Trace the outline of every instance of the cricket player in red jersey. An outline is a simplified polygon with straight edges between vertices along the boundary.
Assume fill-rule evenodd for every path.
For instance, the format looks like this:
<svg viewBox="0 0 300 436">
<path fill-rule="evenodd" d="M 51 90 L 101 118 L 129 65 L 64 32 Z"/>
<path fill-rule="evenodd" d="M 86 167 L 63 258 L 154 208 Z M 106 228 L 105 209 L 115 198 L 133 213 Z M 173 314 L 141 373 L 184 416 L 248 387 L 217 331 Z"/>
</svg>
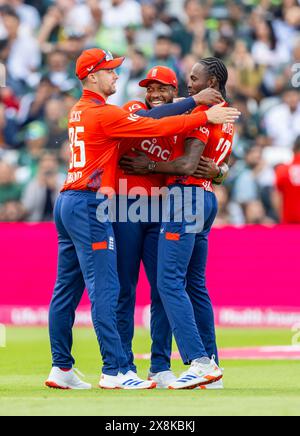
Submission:
<svg viewBox="0 0 300 436">
<path fill-rule="evenodd" d="M 188 135 L 183 148 L 175 147 L 171 162 L 151 163 L 146 156 L 140 156 L 131 162 L 127 161 L 127 170 L 131 173 L 146 173 L 150 167 L 154 173 L 175 174 L 181 172 L 182 176 L 173 176 L 169 178 L 170 194 L 170 207 L 169 216 L 162 226 L 159 245 L 158 268 L 158 288 L 183 360 L 186 365 L 191 364 L 191 368 L 176 381 L 170 384 L 170 389 L 191 389 L 199 386 L 206 389 L 210 383 L 214 389 L 222 389 L 221 381 L 223 373 L 216 363 L 217 351 L 213 309 L 206 286 L 206 266 L 208 251 L 208 236 L 217 213 L 217 202 L 213 190 L 213 183 L 222 183 L 229 170 L 227 163 L 232 150 L 234 127 L 230 122 L 222 125 L 201 127 Z M 208 58 L 195 65 L 190 78 L 189 89 L 191 95 L 208 86 L 220 90 L 225 99 L 228 73 L 224 64 L 216 58 Z M 191 225 L 190 217 L 195 219 L 197 225 Z M 195 111 L 207 109 L 199 107 Z M 183 216 L 177 214 L 183 210 Z"/>
<path fill-rule="evenodd" d="M 165 136 L 183 133 L 212 121 L 234 121 L 238 115 L 238 111 L 217 107 L 196 115 L 173 117 L 157 121 L 139 117 L 107 103 L 108 97 L 115 93 L 118 76 L 114 70 L 123 64 L 124 58 L 113 59 L 111 54 L 99 49 L 84 51 L 77 61 L 76 72 L 83 85 L 83 96 L 71 111 L 69 122 L 69 130 L 71 154 L 68 178 L 56 203 L 55 218 L 59 240 L 58 276 L 50 309 L 49 322 L 50 336 L 53 360 L 53 368 L 46 383 L 48 387 L 64 389 L 90 389 L 91 385 L 82 382 L 73 371 L 74 360 L 71 353 L 72 347 L 72 330 L 75 318 L 75 312 L 86 286 L 92 305 L 92 317 L 100 348 L 104 365 L 99 386 L 104 389 L 152 389 L 157 385 L 150 381 L 143 381 L 130 370 L 117 328 L 116 312 L 119 293 L 119 283 L 117 271 L 117 260 L 113 228 L 106 216 L 99 215 L 99 207 L 106 199 L 103 194 L 110 192 L 115 186 L 116 170 L 120 140 L 125 137 Z M 101 193 L 101 199 L 97 199 L 97 192 Z"/>
<path fill-rule="evenodd" d="M 158 388 L 166 388 L 176 378 L 171 369 L 172 331 L 157 289 L 157 262 L 158 244 L 162 218 L 161 197 L 154 205 L 151 199 L 159 194 L 154 192 L 166 185 L 166 178 L 164 174 L 134 175 L 127 175 L 119 168 L 117 172 L 117 180 L 119 199 L 118 203 L 123 205 L 127 216 L 131 206 L 135 204 L 137 194 L 140 194 L 139 202 L 143 202 L 148 213 L 145 217 L 140 217 L 138 222 L 127 219 L 121 221 L 119 214 L 114 226 L 118 256 L 118 270 L 121 289 L 117 313 L 118 327 L 124 349 L 128 357 L 131 370 L 136 372 L 132 347 L 134 332 L 134 319 L 136 296 L 136 288 L 138 282 L 141 262 L 143 262 L 151 288 L 151 334 L 152 342 L 151 365 L 149 377 L 156 382 Z M 178 94 L 178 82 L 175 72 L 165 66 L 155 66 L 148 73 L 146 78 L 140 82 L 140 86 L 146 88 L 146 98 L 145 103 L 134 101 L 127 103 L 123 108 L 139 115 L 157 118 L 187 112 L 195 109 L 196 105 L 211 105 L 223 102 L 221 93 L 211 88 L 206 89 L 195 95 L 178 103 L 173 103 Z M 121 143 L 121 149 L 132 148 L 146 154 L 151 161 L 169 161 L 174 148 L 183 140 L 183 134 L 164 138 L 138 138 L 124 139 Z M 157 208 L 157 219 L 153 219 L 154 206 Z M 127 196 L 132 189 L 136 193 L 131 197 Z M 135 154 L 126 152 L 127 157 Z"/>
</svg>

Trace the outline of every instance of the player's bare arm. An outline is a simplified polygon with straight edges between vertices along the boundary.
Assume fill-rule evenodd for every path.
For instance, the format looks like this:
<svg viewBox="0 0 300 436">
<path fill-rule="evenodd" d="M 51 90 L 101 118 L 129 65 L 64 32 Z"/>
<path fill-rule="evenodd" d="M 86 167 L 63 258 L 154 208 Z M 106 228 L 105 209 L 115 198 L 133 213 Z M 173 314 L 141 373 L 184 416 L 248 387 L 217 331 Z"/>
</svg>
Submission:
<svg viewBox="0 0 300 436">
<path fill-rule="evenodd" d="M 205 147 L 204 143 L 194 138 L 190 138 L 185 141 L 185 154 L 177 159 L 167 162 L 157 162 L 153 161 L 145 154 L 141 152 L 136 152 L 138 156 L 134 157 L 125 156 L 121 159 L 120 164 L 121 168 L 128 174 L 133 175 L 145 175 L 153 173 L 165 174 L 169 175 L 188 176 L 193 175 L 197 168 L 201 156 Z"/>
<path fill-rule="evenodd" d="M 204 106 L 211 106 L 219 104 L 224 103 L 224 100 L 221 93 L 215 89 L 211 88 L 204 89 L 206 90 L 201 91 L 195 95 L 193 97 L 197 106 L 203 105 Z"/>
<path fill-rule="evenodd" d="M 213 179 L 214 184 L 222 184 L 227 178 L 230 170 L 229 165 L 230 156 L 227 156 L 225 160 L 221 165 L 217 165 L 215 161 L 207 157 L 201 156 L 197 169 L 194 174 L 194 177 L 200 179 Z"/>
</svg>

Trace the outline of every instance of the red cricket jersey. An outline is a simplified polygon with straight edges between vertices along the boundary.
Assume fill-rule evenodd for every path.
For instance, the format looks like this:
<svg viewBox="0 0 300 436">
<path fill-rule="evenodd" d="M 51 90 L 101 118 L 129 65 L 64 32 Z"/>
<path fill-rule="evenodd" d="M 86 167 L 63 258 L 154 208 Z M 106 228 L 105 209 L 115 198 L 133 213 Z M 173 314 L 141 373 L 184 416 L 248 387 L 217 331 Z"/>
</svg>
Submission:
<svg viewBox="0 0 300 436">
<path fill-rule="evenodd" d="M 282 193 L 283 199 L 283 224 L 300 224 L 300 154 L 298 154 L 291 165 L 282 165 L 277 168 L 276 172 L 277 186 L 278 190 Z"/>
<path fill-rule="evenodd" d="M 115 189 L 116 171 L 118 160 L 118 150 L 121 146 L 121 139 L 136 137 L 142 138 L 149 137 L 162 137 L 184 133 L 196 128 L 197 124 L 207 125 L 207 117 L 205 113 L 186 116 L 184 115 L 156 120 L 140 117 L 135 114 L 130 114 L 119 107 L 107 104 L 101 96 L 85 89 L 82 97 L 71 111 L 69 122 L 69 131 L 71 154 L 68 176 L 62 191 L 73 190 L 84 190 L 97 191 L 101 188 L 102 192 L 110 192 Z"/>
<path fill-rule="evenodd" d="M 121 145 L 122 153 L 120 157 L 125 154 L 129 156 L 136 156 L 132 151 L 133 148 L 144 153 L 152 160 L 157 162 L 162 161 L 167 161 L 170 159 L 173 149 L 183 137 L 182 135 L 177 135 L 179 136 L 148 138 L 131 138 L 122 140 Z M 126 175 L 122 169 L 118 166 L 117 173 L 117 192 L 122 195 L 127 195 L 132 188 L 140 188 L 142 189 L 141 193 L 146 192 L 148 196 L 155 195 L 152 188 L 160 188 L 166 185 L 166 176 L 162 174 L 140 175 Z M 135 113 L 141 110 L 148 110 L 148 107 L 143 103 L 135 101 L 131 101 L 124 106 L 123 109 L 131 113 Z M 127 149 L 126 153 L 123 152 Z"/>
<path fill-rule="evenodd" d="M 229 124 L 217 125 L 209 124 L 205 127 L 200 127 L 187 135 L 186 138 L 194 138 L 198 139 L 206 145 L 203 156 L 214 160 L 219 167 L 232 152 L 234 133 L 234 124 Z M 192 176 L 173 176 L 168 178 L 168 185 L 174 184 L 193 185 L 199 186 L 208 191 L 213 192 L 213 179 L 198 179 Z M 181 147 L 174 148 L 174 152 L 172 155 L 172 161 L 185 154 L 184 144 L 183 140 Z M 200 106 L 193 111 L 193 114 L 205 111 L 209 108 L 205 106 Z"/>
</svg>

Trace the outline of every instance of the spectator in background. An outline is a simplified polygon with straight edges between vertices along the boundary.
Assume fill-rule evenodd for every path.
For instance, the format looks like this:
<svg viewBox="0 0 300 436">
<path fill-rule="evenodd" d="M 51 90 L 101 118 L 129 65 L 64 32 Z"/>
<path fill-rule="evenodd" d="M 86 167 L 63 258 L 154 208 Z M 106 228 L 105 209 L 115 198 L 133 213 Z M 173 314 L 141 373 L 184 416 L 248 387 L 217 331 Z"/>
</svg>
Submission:
<svg viewBox="0 0 300 436">
<path fill-rule="evenodd" d="M 267 67 L 271 67 L 280 63 L 286 63 L 289 59 L 289 53 L 286 45 L 281 41 L 279 41 L 274 29 L 274 25 L 271 20 L 268 20 L 263 17 L 258 17 L 254 23 L 254 43 L 252 47 L 252 54 L 255 62 L 259 64 L 263 65 Z"/>
<path fill-rule="evenodd" d="M 22 188 L 16 181 L 15 172 L 15 168 L 8 164 L 4 162 L 0 161 L 0 206 L 10 201 L 19 201 L 21 197 Z"/>
<path fill-rule="evenodd" d="M 43 19 L 38 36 L 38 41 L 43 53 L 48 53 L 57 48 L 62 49 L 69 53 L 74 53 L 74 46 L 76 46 L 77 51 L 76 41 L 80 45 L 79 51 L 82 51 L 87 40 L 95 31 L 93 17 L 93 13 L 94 9 L 87 4 L 76 4 L 74 0 L 57 0 L 56 4 L 49 8 Z M 97 17 L 97 11 L 95 11 L 94 16 Z"/>
<path fill-rule="evenodd" d="M 180 50 L 181 56 L 184 56 L 188 54 L 192 51 L 193 44 L 195 44 L 195 40 L 200 40 L 202 44 L 204 39 L 206 26 L 205 23 L 205 13 L 204 6 L 202 6 L 200 1 L 196 0 L 186 0 L 184 4 L 184 10 L 185 16 L 183 21 L 179 21 L 175 23 L 173 30 L 172 36 L 172 40 L 179 46 Z"/>
<path fill-rule="evenodd" d="M 22 204 L 18 201 L 7 201 L 7 202 L 1 205 L 0 203 L 0 222 L 6 222 L 11 223 L 20 222 L 24 221 L 25 217 L 25 211 Z"/>
<path fill-rule="evenodd" d="M 26 184 L 36 175 L 40 159 L 46 151 L 46 146 L 49 137 L 48 134 L 49 133 L 47 127 L 45 123 L 40 121 L 36 121 L 29 124 L 25 129 L 24 141 L 25 147 L 21 149 L 18 164 L 20 168 L 18 172 L 17 171 L 18 179 L 24 184 Z"/>
<path fill-rule="evenodd" d="M 265 68 L 263 65 L 258 65 L 253 58 L 249 50 L 248 50 L 246 42 L 242 40 L 238 40 L 235 45 L 230 62 L 234 68 L 236 72 L 237 84 L 237 92 L 241 95 L 245 97 L 245 99 L 249 98 L 253 98 L 259 100 L 261 96 L 261 89 L 264 76 Z"/>
<path fill-rule="evenodd" d="M 237 225 L 241 225 L 245 224 L 244 214 L 240 206 L 236 203 L 231 202 L 228 190 L 225 186 L 215 186 L 215 192 L 218 202 L 218 213 L 215 224 L 216 226 Z"/>
<path fill-rule="evenodd" d="M 69 70 L 69 60 L 67 54 L 61 50 L 57 49 L 48 54 L 45 74 L 49 79 L 53 85 L 61 91 L 65 92 L 73 89 L 77 86 L 77 82 L 74 76 L 74 73 Z"/>
<path fill-rule="evenodd" d="M 28 221 L 49 221 L 53 220 L 53 211 L 56 198 L 61 188 L 64 179 L 59 170 L 59 165 L 56 157 L 51 154 L 45 154 L 40 161 L 36 177 L 29 183 L 24 192 L 22 201 L 27 217 Z"/>
<path fill-rule="evenodd" d="M 48 129 L 48 141 L 45 147 L 49 150 L 58 150 L 62 145 L 68 137 L 68 128 L 67 130 L 68 123 L 67 112 L 65 106 L 65 102 L 62 96 L 59 98 L 52 98 L 46 102 L 45 109 L 45 123 Z"/>
<path fill-rule="evenodd" d="M 252 145 L 255 140 L 259 137 L 260 129 L 260 120 L 257 114 L 255 112 L 254 114 L 249 110 L 247 97 L 242 94 L 232 99 L 232 105 L 237 108 L 241 112 L 242 116 L 241 117 L 236 125 L 235 145 L 235 149 L 240 148 L 238 149 L 244 151 Z"/>
<path fill-rule="evenodd" d="M 100 6 L 102 13 L 102 24 L 107 28 L 125 28 L 133 25 L 138 26 L 142 24 L 142 17 L 141 6 L 137 1 L 133 0 L 100 0 Z"/>
<path fill-rule="evenodd" d="M 288 148 L 291 150 L 296 139 L 300 134 L 300 95 L 299 90 L 291 88 L 283 92 L 282 102 L 278 105 L 277 105 L 265 115 L 264 122 L 267 135 L 272 139 L 272 147 Z"/>
<path fill-rule="evenodd" d="M 6 150 L 14 148 L 16 145 L 17 138 L 16 137 L 16 133 L 18 132 L 18 128 L 16 123 L 14 117 L 9 116 L 9 112 L 3 103 L 0 102 L 0 152 Z M 0 156 L 1 159 L 1 153 Z"/>
<path fill-rule="evenodd" d="M 290 52 L 288 47 L 283 42 L 279 41 L 275 33 L 273 25 L 271 21 L 263 19 L 258 19 L 255 24 L 254 33 L 254 39 L 255 41 L 252 48 L 252 54 L 254 62 L 257 64 L 265 67 L 266 71 L 263 82 L 265 95 L 270 96 L 274 92 L 276 83 L 276 70 L 280 65 L 284 65 L 290 61 Z"/>
<path fill-rule="evenodd" d="M 279 8 L 275 14 L 276 19 L 274 21 L 274 29 L 276 33 L 278 39 L 290 49 L 292 49 L 294 41 L 297 36 L 297 31 L 299 30 L 300 22 L 300 17 L 299 0 L 283 0 Z"/>
<path fill-rule="evenodd" d="M 294 148 L 294 157 L 293 162 L 289 165 L 280 165 L 276 170 L 276 184 L 278 192 L 277 193 L 277 206 L 279 211 L 279 215 L 283 224 L 300 224 L 300 135 L 296 141 Z"/>
<path fill-rule="evenodd" d="M 158 65 L 162 65 L 167 67 L 175 71 L 178 76 L 179 72 L 178 61 L 173 52 L 173 43 L 170 37 L 163 35 L 161 35 L 157 38 L 154 50 L 154 55 L 150 61 L 149 67 L 150 69 Z"/>
<path fill-rule="evenodd" d="M 24 0 L 0 0 L 0 6 L 6 5 L 11 6 L 14 8 L 20 19 L 22 25 L 26 26 L 30 31 L 35 32 L 39 28 L 40 24 L 40 17 L 39 13 L 36 8 L 30 5 L 26 4 Z"/>
<path fill-rule="evenodd" d="M 252 225 L 268 225 L 273 224 L 276 222 L 274 220 L 266 215 L 266 212 L 264 206 L 262 202 L 258 200 L 254 201 L 252 201 L 246 204 L 245 205 L 245 211 L 244 209 L 245 217 L 245 224 Z"/>
<path fill-rule="evenodd" d="M 24 83 L 24 85 L 33 86 L 37 85 L 39 78 L 36 73 L 41 64 L 41 57 L 38 43 L 34 37 L 29 33 L 27 29 L 21 25 L 19 17 L 13 8 L 9 6 L 3 6 L 0 10 L 0 14 L 6 33 L 6 38 L 8 41 L 10 49 L 7 61 L 7 65 L 8 71 L 11 77 L 18 82 Z"/>
<path fill-rule="evenodd" d="M 38 86 L 34 92 L 27 93 L 21 100 L 21 105 L 18 118 L 20 124 L 24 125 L 32 122 L 38 120 L 42 121 L 45 116 L 45 107 L 46 103 L 50 98 L 59 93 L 58 89 L 51 81 L 49 77 L 43 76 Z"/>
<path fill-rule="evenodd" d="M 94 0 L 88 0 L 83 2 L 79 2 L 76 0 L 56 0 L 56 7 L 60 10 L 62 17 L 62 28 L 70 33 L 78 33 L 88 35 L 92 35 L 94 31 L 94 24 L 95 26 L 94 17 L 97 17 L 98 20 L 100 11 L 98 1 Z"/>
<path fill-rule="evenodd" d="M 146 57 L 142 51 L 138 50 L 133 50 L 131 57 L 131 63 L 129 73 L 129 75 L 125 89 L 125 93 L 124 98 L 125 101 L 136 100 L 144 100 L 145 93 L 143 89 L 139 86 L 139 82 L 144 79 L 147 69 L 148 61 Z"/>
<path fill-rule="evenodd" d="M 257 145 L 248 150 L 245 157 L 245 162 L 233 184 L 232 200 L 242 208 L 249 223 L 252 218 L 257 216 L 261 216 L 261 210 L 258 211 L 257 202 L 261 202 L 262 206 L 264 209 L 264 216 L 266 215 L 275 222 L 271 196 L 274 184 L 274 171 L 266 165 L 262 157 L 262 149 Z M 255 211 L 252 208 L 249 213 L 248 205 L 254 203 Z"/>
<path fill-rule="evenodd" d="M 220 36 L 213 44 L 212 46 L 212 50 L 213 56 L 223 60 L 223 62 L 227 64 L 229 63 L 231 54 L 232 52 L 233 41 L 229 38 L 224 36 Z"/>
<path fill-rule="evenodd" d="M 161 35 L 165 35 L 169 36 L 171 32 L 171 28 L 158 19 L 158 12 L 154 4 L 148 3 L 143 3 L 142 6 L 142 26 L 137 27 L 134 36 L 134 43 L 135 47 L 142 51 L 149 57 L 153 54 L 153 48 L 155 45 L 157 37 Z"/>
<path fill-rule="evenodd" d="M 276 76 L 275 89 L 276 94 L 282 93 L 288 86 L 291 83 L 294 73 L 293 69 L 291 69 L 291 65 L 300 65 L 300 39 L 296 39 L 293 45 L 292 56 L 292 60 L 288 64 L 282 65 L 277 66 Z"/>
</svg>

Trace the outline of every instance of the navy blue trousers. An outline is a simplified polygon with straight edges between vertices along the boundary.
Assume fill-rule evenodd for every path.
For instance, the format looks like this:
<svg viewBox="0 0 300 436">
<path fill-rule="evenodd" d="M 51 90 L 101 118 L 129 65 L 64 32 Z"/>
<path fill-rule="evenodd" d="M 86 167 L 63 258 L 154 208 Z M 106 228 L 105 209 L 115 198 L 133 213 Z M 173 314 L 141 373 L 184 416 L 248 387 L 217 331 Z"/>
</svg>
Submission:
<svg viewBox="0 0 300 436">
<path fill-rule="evenodd" d="M 75 319 L 75 312 L 81 299 L 86 286 L 92 306 L 92 318 L 98 340 L 103 361 L 103 373 L 109 375 L 116 375 L 120 372 L 125 373 L 129 370 L 128 360 L 123 349 L 117 326 L 117 318 L 116 313 L 120 289 L 117 271 L 117 255 L 115 247 L 115 238 L 111 222 L 102 223 L 98 221 L 96 214 L 99 203 L 95 193 L 70 191 L 61 194 L 57 200 L 54 213 L 59 242 L 59 255 L 57 280 L 51 304 L 49 318 L 49 325 L 53 362 L 53 366 L 67 369 L 72 368 L 75 362 L 71 354 L 73 342 L 72 330 Z"/>
<path fill-rule="evenodd" d="M 208 251 L 208 236 L 217 213 L 217 201 L 215 195 L 195 186 L 189 187 L 191 196 L 182 203 L 183 194 L 185 186 L 176 185 L 177 191 L 176 197 L 171 196 L 169 206 L 169 220 L 165 219 L 162 226 L 159 243 L 158 270 L 158 289 L 183 361 L 187 366 L 196 358 L 216 356 L 218 362 L 218 357 L 213 308 L 206 285 L 206 270 Z M 178 212 L 186 207 L 181 204 L 189 204 L 193 216 L 197 216 L 199 224 L 191 229 L 191 216 L 185 216 L 178 220 Z"/>
<path fill-rule="evenodd" d="M 171 328 L 158 292 L 157 285 L 157 264 L 159 235 L 161 225 L 160 218 L 155 222 L 151 222 L 150 215 L 150 199 L 146 198 L 144 200 L 149 207 L 149 215 L 147 218 L 148 222 L 117 222 L 114 227 L 118 252 L 118 270 L 121 289 L 117 313 L 118 324 L 118 328 L 129 363 L 132 370 L 136 371 L 132 346 L 134 334 L 134 316 L 136 300 L 136 289 L 139 277 L 141 262 L 143 262 L 145 269 L 151 288 L 151 336 L 152 340 L 151 367 L 151 372 L 156 373 L 169 370 L 171 366 L 172 334 Z M 128 210 L 134 201 L 128 200 Z"/>
</svg>

